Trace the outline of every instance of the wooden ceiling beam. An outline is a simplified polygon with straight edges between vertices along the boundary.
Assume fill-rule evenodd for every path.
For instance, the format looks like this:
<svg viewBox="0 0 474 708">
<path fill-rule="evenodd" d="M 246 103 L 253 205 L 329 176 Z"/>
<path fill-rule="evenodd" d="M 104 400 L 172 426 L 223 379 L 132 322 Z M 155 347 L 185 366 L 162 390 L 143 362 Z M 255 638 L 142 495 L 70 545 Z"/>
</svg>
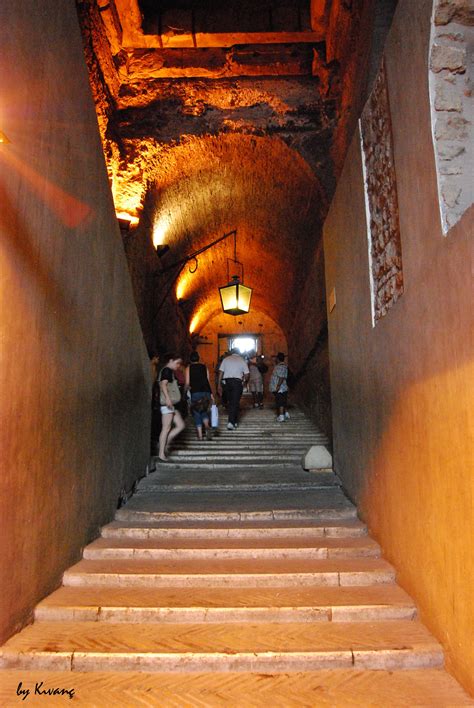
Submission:
<svg viewBox="0 0 474 708">
<path fill-rule="evenodd" d="M 315 30 L 283 32 L 229 32 L 215 33 L 179 31 L 156 34 L 144 34 L 142 27 L 142 17 L 137 0 L 115 0 L 115 5 L 122 29 L 122 48 L 127 49 L 184 49 L 227 48 L 238 45 L 254 44 L 315 44 L 324 40 L 324 28 L 320 26 Z M 108 17 L 104 15 L 104 23 L 108 22 Z"/>
<path fill-rule="evenodd" d="M 227 48 L 240 45 L 297 44 L 315 44 L 324 40 L 324 32 L 289 32 L 243 33 L 239 32 L 225 33 L 188 33 L 169 35 L 146 35 L 141 32 L 132 31 L 128 28 L 123 31 L 123 48 L 128 49 L 184 49 Z"/>
</svg>

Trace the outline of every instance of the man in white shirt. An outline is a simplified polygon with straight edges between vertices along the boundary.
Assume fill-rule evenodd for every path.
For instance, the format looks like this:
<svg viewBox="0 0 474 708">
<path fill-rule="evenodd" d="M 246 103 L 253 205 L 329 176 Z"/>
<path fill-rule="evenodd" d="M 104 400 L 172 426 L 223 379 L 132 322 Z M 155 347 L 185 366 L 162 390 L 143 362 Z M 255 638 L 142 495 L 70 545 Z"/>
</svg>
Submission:
<svg viewBox="0 0 474 708">
<path fill-rule="evenodd" d="M 236 429 L 238 425 L 238 420 L 240 399 L 243 391 L 243 384 L 249 379 L 249 369 L 247 363 L 239 353 L 237 349 L 233 348 L 230 356 L 223 359 L 219 368 L 218 383 L 218 393 L 222 397 L 222 381 L 225 380 L 225 385 L 228 404 L 228 420 L 227 429 L 232 430 Z"/>
</svg>

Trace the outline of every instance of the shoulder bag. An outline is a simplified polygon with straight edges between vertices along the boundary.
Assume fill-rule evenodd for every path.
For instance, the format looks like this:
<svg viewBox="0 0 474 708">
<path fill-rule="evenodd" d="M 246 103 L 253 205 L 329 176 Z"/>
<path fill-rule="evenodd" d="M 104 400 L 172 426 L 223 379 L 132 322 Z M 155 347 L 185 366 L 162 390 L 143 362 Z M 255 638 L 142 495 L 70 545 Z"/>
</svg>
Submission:
<svg viewBox="0 0 474 708">
<path fill-rule="evenodd" d="M 173 405 L 174 404 L 179 403 L 181 399 L 181 394 L 178 383 L 175 377 L 173 375 L 173 379 L 170 383 L 168 380 L 168 389 L 169 397 Z M 163 407 L 167 405 L 167 401 L 163 391 L 160 384 L 160 403 Z M 160 372 L 159 379 L 161 385 L 161 376 L 163 369 Z"/>
</svg>

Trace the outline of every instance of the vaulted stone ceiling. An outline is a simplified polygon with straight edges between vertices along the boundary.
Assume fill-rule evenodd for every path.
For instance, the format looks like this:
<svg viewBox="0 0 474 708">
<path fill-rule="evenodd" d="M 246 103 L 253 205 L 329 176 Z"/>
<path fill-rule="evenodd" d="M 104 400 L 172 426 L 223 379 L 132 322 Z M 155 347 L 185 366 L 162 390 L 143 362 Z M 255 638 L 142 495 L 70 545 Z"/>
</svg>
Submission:
<svg viewBox="0 0 474 708">
<path fill-rule="evenodd" d="M 371 0 L 178 0 L 77 0 L 87 61 L 117 214 L 138 224 L 136 234 L 171 246 L 163 265 L 199 248 L 228 230 L 237 229 L 240 260 L 244 260 L 246 279 L 254 288 L 254 306 L 288 329 L 291 325 L 291 314 L 317 242 L 342 160 L 355 95 L 359 93 L 370 42 L 359 39 L 369 33 Z M 186 299 L 186 321 L 203 324 L 220 309 L 216 287 L 224 282 L 230 245 L 222 244 L 203 256 L 197 273 L 177 283 L 177 293 Z M 132 275 L 141 269 L 134 263 Z M 156 302 L 156 292 L 149 295 Z"/>
</svg>

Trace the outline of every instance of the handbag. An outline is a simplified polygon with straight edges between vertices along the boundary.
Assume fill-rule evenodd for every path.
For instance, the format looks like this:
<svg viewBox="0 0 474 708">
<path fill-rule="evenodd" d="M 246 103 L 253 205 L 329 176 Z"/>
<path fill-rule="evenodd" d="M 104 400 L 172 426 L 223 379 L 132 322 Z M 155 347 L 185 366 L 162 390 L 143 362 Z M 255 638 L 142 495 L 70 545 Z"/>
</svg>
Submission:
<svg viewBox="0 0 474 708">
<path fill-rule="evenodd" d="M 212 404 L 211 409 L 211 426 L 212 428 L 216 428 L 218 427 L 219 417 L 218 407 L 216 404 Z"/>
<path fill-rule="evenodd" d="M 173 376 L 173 380 L 170 383 L 168 380 L 168 391 L 169 397 L 173 405 L 174 404 L 179 403 L 181 399 L 181 393 L 179 389 L 178 381 Z M 167 401 L 163 392 L 160 385 L 160 405 L 165 406 L 167 405 Z M 161 376 L 163 369 L 160 372 L 158 379 L 161 381 Z"/>
<path fill-rule="evenodd" d="M 191 402 L 191 410 L 201 413 L 207 412 L 209 408 L 210 402 L 209 398 L 204 397 Z"/>
</svg>

